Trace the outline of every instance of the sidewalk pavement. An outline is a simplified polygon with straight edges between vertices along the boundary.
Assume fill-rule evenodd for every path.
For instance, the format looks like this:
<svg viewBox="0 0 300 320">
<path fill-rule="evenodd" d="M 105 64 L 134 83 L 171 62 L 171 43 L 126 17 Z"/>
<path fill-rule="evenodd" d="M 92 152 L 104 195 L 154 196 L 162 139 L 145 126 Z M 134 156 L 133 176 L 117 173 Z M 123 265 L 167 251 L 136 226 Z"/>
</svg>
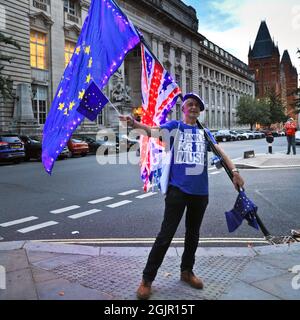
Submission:
<svg viewBox="0 0 300 320">
<path fill-rule="evenodd" d="M 287 155 L 284 153 L 274 153 L 272 154 L 257 154 L 252 158 L 245 159 L 243 158 L 235 159 L 234 162 L 237 168 L 245 169 L 249 169 L 254 168 L 252 169 L 283 168 L 295 168 L 300 167 L 300 154 L 295 155 L 291 154 Z"/>
<path fill-rule="evenodd" d="M 0 300 L 136 300 L 136 290 L 141 280 L 141 275 L 151 247 L 98 247 L 49 243 L 34 241 L 18 241 L 16 242 L 0 242 Z M 251 246 L 246 247 L 198 248 L 194 268 L 194 272 L 202 278 L 205 286 L 203 290 L 195 290 L 179 280 L 180 265 L 183 248 L 174 246 L 170 247 L 153 285 L 151 300 L 300 300 L 300 242 L 291 244 L 273 245 L 255 247 Z M 235 160 L 236 166 L 242 168 L 263 168 L 300 167 L 300 156 L 277 154 L 258 154 L 253 158 Z"/>
<path fill-rule="evenodd" d="M 147 258 L 150 248 L 142 247 L 97 247 L 65 244 L 45 243 L 36 241 L 0 242 L 0 300 L 136 300 L 136 291 L 141 279 L 141 274 Z M 294 243 L 289 245 L 264 246 L 256 247 L 250 246 L 243 248 L 198 248 L 194 272 L 203 278 L 205 286 L 203 290 L 196 290 L 179 280 L 179 275 L 182 247 L 170 247 L 153 285 L 151 300 L 300 300 L 300 243 Z"/>
</svg>

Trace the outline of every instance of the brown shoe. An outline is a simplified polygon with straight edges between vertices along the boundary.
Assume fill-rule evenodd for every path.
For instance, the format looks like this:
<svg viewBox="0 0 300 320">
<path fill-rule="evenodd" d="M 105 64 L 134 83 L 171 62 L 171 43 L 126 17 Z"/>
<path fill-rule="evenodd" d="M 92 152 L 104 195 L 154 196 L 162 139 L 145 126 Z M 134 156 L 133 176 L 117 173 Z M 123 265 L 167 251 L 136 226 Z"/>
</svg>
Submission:
<svg viewBox="0 0 300 320">
<path fill-rule="evenodd" d="M 192 271 L 185 271 L 181 272 L 181 281 L 183 281 L 187 283 L 192 287 L 198 289 L 203 289 L 204 283 L 203 285 L 203 281 L 200 278 L 196 277 Z"/>
<path fill-rule="evenodd" d="M 148 281 L 147 281 L 143 279 L 137 291 L 137 298 L 143 300 L 148 300 L 151 294 L 151 286 L 152 282 Z"/>
</svg>

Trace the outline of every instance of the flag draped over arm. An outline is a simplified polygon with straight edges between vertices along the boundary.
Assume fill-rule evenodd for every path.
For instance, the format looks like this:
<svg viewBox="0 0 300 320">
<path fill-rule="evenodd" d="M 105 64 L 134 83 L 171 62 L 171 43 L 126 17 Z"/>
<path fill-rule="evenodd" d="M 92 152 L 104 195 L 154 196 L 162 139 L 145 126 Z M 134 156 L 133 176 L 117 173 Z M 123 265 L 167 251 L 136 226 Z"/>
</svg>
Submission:
<svg viewBox="0 0 300 320">
<path fill-rule="evenodd" d="M 160 63 L 145 45 L 141 42 L 142 70 L 142 78 L 141 82 L 142 90 L 143 114 L 142 112 L 141 122 L 150 126 L 159 126 L 166 122 L 168 113 L 176 102 L 181 92 L 180 88 L 174 81 L 169 73 Z M 147 137 L 142 135 L 140 139 L 141 169 L 141 176 L 144 183 L 144 191 L 148 191 L 151 185 L 156 184 L 159 180 L 161 173 L 162 162 L 161 159 L 162 153 L 164 149 L 162 143 L 156 138 Z"/>
<path fill-rule="evenodd" d="M 50 175 L 56 159 L 67 143 L 73 133 L 83 120 L 85 115 L 95 112 L 99 113 L 106 102 L 100 103 L 106 100 L 100 90 L 106 85 L 110 78 L 117 70 L 122 63 L 127 53 L 135 47 L 140 42 L 140 38 L 133 25 L 114 2 L 113 0 L 92 0 L 87 18 L 86 18 L 73 55 L 63 75 L 55 96 L 43 130 L 43 146 L 42 161 L 45 169 Z M 86 96 L 88 92 L 97 94 L 98 100 L 98 105 L 90 109 L 80 101 L 89 101 Z M 79 113 L 77 109 L 81 105 Z M 95 118 L 91 115 L 90 119 Z"/>
</svg>

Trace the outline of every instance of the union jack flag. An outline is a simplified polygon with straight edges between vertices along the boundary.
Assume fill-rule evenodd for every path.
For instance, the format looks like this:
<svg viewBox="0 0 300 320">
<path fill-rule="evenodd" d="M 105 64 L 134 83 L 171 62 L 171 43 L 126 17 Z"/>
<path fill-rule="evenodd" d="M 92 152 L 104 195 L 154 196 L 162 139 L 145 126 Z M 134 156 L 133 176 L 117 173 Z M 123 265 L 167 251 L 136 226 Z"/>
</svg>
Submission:
<svg viewBox="0 0 300 320">
<path fill-rule="evenodd" d="M 164 69 L 164 68 L 157 59 L 142 42 L 141 44 L 142 68 L 141 87 L 142 85 L 142 105 L 143 111 L 141 119 L 141 123 L 151 126 L 159 126 L 165 123 L 169 112 L 176 102 L 181 92 L 180 88 L 174 81 L 168 71 Z M 162 161 L 162 154 L 165 148 L 159 139 L 141 135 L 140 142 L 140 152 L 141 158 L 140 162 L 141 166 L 141 176 L 144 183 L 144 191 L 148 191 L 151 186 L 158 185 L 161 173 Z"/>
</svg>

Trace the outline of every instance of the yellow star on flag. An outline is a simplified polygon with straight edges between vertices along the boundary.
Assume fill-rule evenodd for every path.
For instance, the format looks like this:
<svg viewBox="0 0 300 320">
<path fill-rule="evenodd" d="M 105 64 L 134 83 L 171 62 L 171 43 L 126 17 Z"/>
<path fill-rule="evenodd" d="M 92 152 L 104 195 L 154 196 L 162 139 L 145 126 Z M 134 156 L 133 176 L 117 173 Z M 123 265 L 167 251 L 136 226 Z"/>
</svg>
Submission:
<svg viewBox="0 0 300 320">
<path fill-rule="evenodd" d="M 75 51 L 75 52 L 78 56 L 81 50 L 80 46 L 78 46 Z"/>
<path fill-rule="evenodd" d="M 59 98 L 63 92 L 62 88 L 61 87 L 57 95 Z"/>
<path fill-rule="evenodd" d="M 79 92 L 78 99 L 82 100 L 84 96 L 85 92 L 84 88 L 83 90 Z"/>
<path fill-rule="evenodd" d="M 90 53 L 90 46 L 87 46 L 85 49 L 85 53 L 89 55 Z"/>
<path fill-rule="evenodd" d="M 92 63 L 93 61 L 92 57 L 90 57 L 88 65 L 88 68 L 91 68 L 92 67 Z"/>
<path fill-rule="evenodd" d="M 69 111 L 72 111 L 73 107 L 74 107 L 75 103 L 73 100 L 69 105 Z"/>
<path fill-rule="evenodd" d="M 60 103 L 58 109 L 58 110 L 62 111 L 64 108 L 65 104 L 64 103 Z"/>
<path fill-rule="evenodd" d="M 91 79 L 91 74 L 88 74 L 86 78 L 86 83 L 89 83 Z"/>
<path fill-rule="evenodd" d="M 69 114 L 68 115 L 68 110 L 67 107 L 64 111 L 64 115 L 68 116 Z"/>
</svg>

